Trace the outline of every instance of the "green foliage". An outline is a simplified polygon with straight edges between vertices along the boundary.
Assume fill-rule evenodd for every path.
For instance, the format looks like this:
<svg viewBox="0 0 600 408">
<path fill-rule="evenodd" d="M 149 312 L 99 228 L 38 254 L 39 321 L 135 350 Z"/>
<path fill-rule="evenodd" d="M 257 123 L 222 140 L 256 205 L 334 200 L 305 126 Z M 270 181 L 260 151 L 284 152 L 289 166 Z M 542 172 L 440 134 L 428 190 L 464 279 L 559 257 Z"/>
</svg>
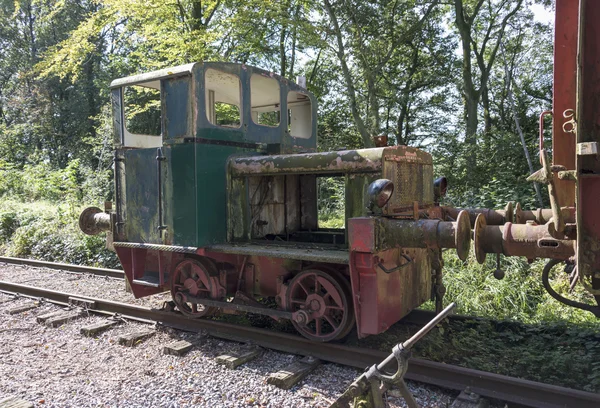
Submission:
<svg viewBox="0 0 600 408">
<path fill-rule="evenodd" d="M 488 256 L 484 265 L 479 265 L 475 260 L 473 254 L 466 264 L 449 251 L 444 254 L 445 265 L 444 270 L 444 283 L 447 288 L 446 300 L 457 302 L 460 314 L 490 317 L 496 319 L 509 319 L 534 324 L 560 321 L 565 322 L 573 322 L 598 325 L 598 321 L 591 313 L 564 305 L 551 297 L 544 289 L 541 280 L 541 272 L 546 260 L 539 260 L 531 264 L 522 258 L 509 258 L 501 257 L 501 268 L 506 274 L 504 279 L 498 280 L 493 277 L 493 273 L 496 268 L 496 257 Z M 591 297 L 578 285 L 573 293 L 568 293 L 569 284 L 566 273 L 560 273 L 551 281 L 554 288 L 564 296 L 580 301 L 591 302 Z"/>
<path fill-rule="evenodd" d="M 2 200 L 0 204 L 0 252 L 7 256 L 22 257 L 28 257 L 50 261 L 106 267 L 119 267 L 119 262 L 115 254 L 105 248 L 105 235 L 89 236 L 82 233 L 78 228 L 77 217 L 82 208 L 43 202 L 30 203 L 25 205 L 18 202 Z"/>
<path fill-rule="evenodd" d="M 345 209 L 344 202 L 345 182 L 343 177 L 322 177 L 317 178 L 318 200 L 318 206 L 319 228 L 345 228 Z"/>
</svg>

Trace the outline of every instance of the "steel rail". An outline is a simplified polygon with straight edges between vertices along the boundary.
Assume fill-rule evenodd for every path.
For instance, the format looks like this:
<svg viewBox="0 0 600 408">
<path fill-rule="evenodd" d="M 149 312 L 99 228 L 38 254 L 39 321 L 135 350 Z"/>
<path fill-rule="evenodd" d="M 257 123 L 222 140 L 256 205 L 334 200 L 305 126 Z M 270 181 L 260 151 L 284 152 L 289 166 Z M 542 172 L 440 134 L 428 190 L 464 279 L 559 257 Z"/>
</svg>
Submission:
<svg viewBox="0 0 600 408">
<path fill-rule="evenodd" d="M 322 360 L 361 369 L 381 362 L 388 356 L 388 352 L 347 346 L 330 343 L 314 343 L 300 336 L 211 320 L 192 320 L 177 313 L 170 312 L 117 302 L 76 295 L 3 281 L 0 281 L 0 292 L 38 298 L 61 304 L 68 304 L 70 296 L 91 301 L 96 303 L 90 311 L 107 314 L 118 314 L 125 318 L 155 322 L 162 325 L 194 332 L 204 331 L 213 336 L 236 341 L 251 342 L 263 347 L 288 353 L 309 355 Z M 557 408 L 561 407 L 596 408 L 600 406 L 600 394 L 597 394 L 496 374 L 414 358 L 409 361 L 409 367 L 405 378 L 454 390 L 464 390 L 467 386 L 474 392 L 486 397 L 524 406 Z"/>
<path fill-rule="evenodd" d="M 78 273 L 87 273 L 99 276 L 107 276 L 118 279 L 124 279 L 125 277 L 123 270 L 101 268 L 78 265 L 49 262 L 25 258 L 5 257 L 0 257 L 0 263 L 24 265 L 39 267 Z M 402 319 L 402 322 L 411 324 L 424 325 L 436 316 L 434 312 L 429 310 L 415 309 Z M 451 320 L 491 320 L 484 318 L 475 316 L 457 315 L 453 314 L 447 317 Z"/>
<path fill-rule="evenodd" d="M 47 268 L 79 273 L 87 273 L 102 276 L 106 276 L 120 279 L 124 279 L 124 273 L 122 270 L 102 268 L 60 263 L 49 262 L 31 259 L 8 257 L 0 257 L 0 263 L 15 264 Z"/>
</svg>

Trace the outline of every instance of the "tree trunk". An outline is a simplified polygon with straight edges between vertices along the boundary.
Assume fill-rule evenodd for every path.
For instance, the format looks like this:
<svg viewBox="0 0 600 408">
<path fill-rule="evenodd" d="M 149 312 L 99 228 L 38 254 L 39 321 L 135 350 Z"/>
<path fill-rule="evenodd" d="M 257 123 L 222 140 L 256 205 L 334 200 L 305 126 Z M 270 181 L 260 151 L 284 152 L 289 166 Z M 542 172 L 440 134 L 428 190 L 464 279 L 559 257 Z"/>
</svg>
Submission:
<svg viewBox="0 0 600 408">
<path fill-rule="evenodd" d="M 349 98 L 350 106 L 353 118 L 356 126 L 361 136 L 365 148 L 374 147 L 374 142 L 371 135 L 368 131 L 358 110 L 356 99 L 356 91 L 354 87 L 354 80 L 351 75 L 346 59 L 343 37 L 336 15 L 329 0 L 324 0 L 324 5 L 333 25 L 333 29 L 338 47 L 336 53 L 340 61 L 340 63 Z"/>
</svg>

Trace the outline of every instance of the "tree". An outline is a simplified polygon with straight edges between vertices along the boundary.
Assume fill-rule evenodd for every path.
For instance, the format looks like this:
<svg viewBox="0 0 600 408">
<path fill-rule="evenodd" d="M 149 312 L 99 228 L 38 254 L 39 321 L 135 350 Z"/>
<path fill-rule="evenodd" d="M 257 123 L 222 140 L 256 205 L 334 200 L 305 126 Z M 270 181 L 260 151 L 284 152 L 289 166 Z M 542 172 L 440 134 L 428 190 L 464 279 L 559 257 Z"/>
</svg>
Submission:
<svg viewBox="0 0 600 408">
<path fill-rule="evenodd" d="M 489 132 L 491 128 L 488 81 L 508 24 L 521 8 L 524 0 L 511 1 L 507 0 L 454 0 L 455 24 L 460 37 L 462 50 L 462 82 L 460 86 L 464 101 L 466 159 L 468 167 L 475 169 L 477 164 L 477 152 L 478 108 L 480 101 L 483 103 L 485 131 Z M 473 65 L 473 56 L 475 60 L 475 65 Z"/>
</svg>

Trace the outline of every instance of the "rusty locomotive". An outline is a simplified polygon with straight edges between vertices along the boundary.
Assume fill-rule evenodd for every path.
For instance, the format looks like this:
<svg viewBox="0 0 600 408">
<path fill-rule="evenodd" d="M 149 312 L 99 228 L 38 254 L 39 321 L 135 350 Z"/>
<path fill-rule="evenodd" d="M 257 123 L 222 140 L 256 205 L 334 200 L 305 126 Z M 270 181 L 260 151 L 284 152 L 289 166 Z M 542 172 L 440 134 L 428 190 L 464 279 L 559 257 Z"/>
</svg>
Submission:
<svg viewBox="0 0 600 408">
<path fill-rule="evenodd" d="M 450 208 L 438 204 L 446 189 L 445 178 L 434 180 L 431 154 L 409 146 L 388 146 L 366 149 L 317 152 L 317 109 L 315 97 L 302 86 L 267 71 L 240 64 L 211 62 L 196 63 L 116 80 L 111 84 L 114 125 L 114 168 L 115 206 L 106 202 L 104 210 L 90 206 L 80 216 L 80 228 L 89 235 L 108 231 L 108 245 L 116 251 L 126 274 L 129 289 L 137 298 L 170 290 L 177 310 L 193 319 L 209 316 L 218 311 L 229 313 L 254 313 L 291 321 L 300 334 L 315 341 L 340 340 L 356 327 L 359 337 L 381 333 L 431 297 L 440 311 L 444 294 L 441 250 L 453 247 L 461 260 L 467 258 L 473 239 L 477 261 L 483 262 L 487 253 L 516 256 L 552 258 L 542 276 L 549 291 L 557 299 L 600 315 L 599 307 L 570 301 L 554 292 L 548 282 L 549 269 L 562 260 L 571 264 L 574 277 L 600 300 L 600 230 L 594 197 L 600 196 L 600 167 L 597 154 L 599 112 L 593 98 L 600 70 L 589 70 L 578 76 L 575 55 L 577 44 L 591 57 L 600 55 L 600 41 L 585 41 L 588 35 L 598 40 L 594 27 L 581 34 L 575 26 L 557 21 L 557 41 L 569 41 L 569 47 L 556 47 L 554 111 L 563 112 L 572 109 L 578 119 L 576 127 L 571 116 L 554 115 L 553 163 L 550 167 L 542 144 L 540 148 L 543 167 L 534 177 L 548 185 L 552 208 L 526 211 L 509 203 L 504 210 Z M 324 228 L 319 225 L 317 199 L 319 178 L 339 177 L 344 184 L 345 228 Z M 134 126 L 126 99 L 130 88 L 141 87 L 156 93 L 160 116 L 153 133 Z M 600 7 L 589 6 L 590 13 L 600 18 Z M 258 298 L 273 298 L 271 307 Z M 557 1 L 558 8 L 568 1 Z"/>
</svg>

